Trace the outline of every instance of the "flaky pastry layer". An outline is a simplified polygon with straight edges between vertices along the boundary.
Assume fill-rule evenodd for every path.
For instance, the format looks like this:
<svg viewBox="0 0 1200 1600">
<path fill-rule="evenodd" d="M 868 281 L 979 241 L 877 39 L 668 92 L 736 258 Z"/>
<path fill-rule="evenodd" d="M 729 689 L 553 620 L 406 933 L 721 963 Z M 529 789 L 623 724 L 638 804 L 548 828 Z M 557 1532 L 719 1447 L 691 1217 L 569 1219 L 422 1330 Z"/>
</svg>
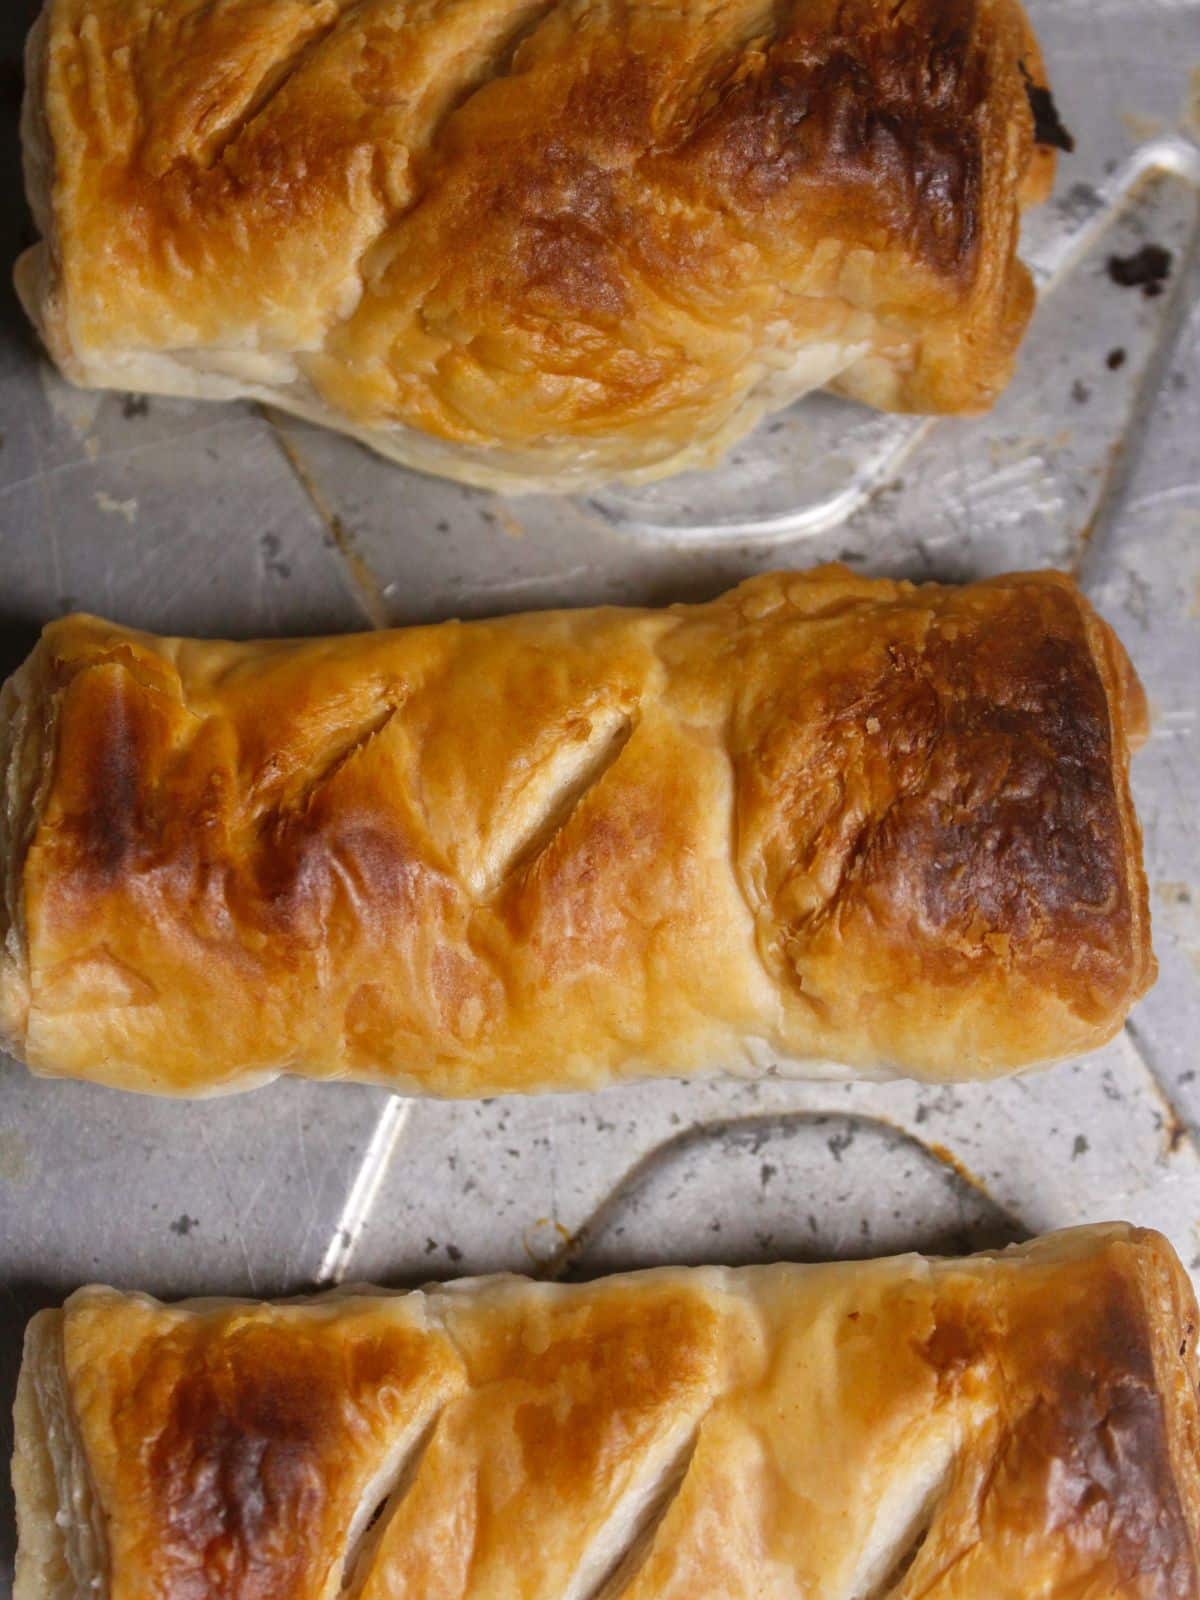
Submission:
<svg viewBox="0 0 1200 1600">
<path fill-rule="evenodd" d="M 18 1389 L 14 1473 L 20 1538 L 14 1600 L 143 1600 L 150 1595 L 218 1600 L 592 1600 L 1030 1600 L 1188 1600 L 1200 1594 L 1196 1302 L 1182 1267 L 1161 1235 L 1114 1224 L 1053 1235 L 1026 1247 L 955 1261 L 916 1257 L 819 1267 L 661 1269 L 565 1288 L 514 1278 L 479 1279 L 397 1296 L 366 1289 L 277 1305 L 218 1300 L 169 1305 L 94 1287 L 32 1320 Z"/>
<path fill-rule="evenodd" d="M 713 603 L 656 610 L 581 610 L 306 641 L 236 644 L 160 639 L 81 615 L 54 622 L 4 692 L 0 760 L 6 776 L 0 1011 L 6 1044 L 36 1070 L 153 1092 L 196 1095 L 249 1086 L 282 1072 L 383 1082 L 409 1093 L 452 1095 L 592 1087 L 639 1075 L 905 1072 L 935 1079 L 983 1077 L 1085 1050 L 1107 1039 L 1154 975 L 1140 839 L 1128 789 L 1128 747 L 1144 733 L 1145 700 L 1120 645 L 1066 577 L 1038 572 L 957 588 L 859 579 L 840 567 L 754 578 Z"/>
<path fill-rule="evenodd" d="M 646 479 L 712 460 L 761 416 L 824 384 L 886 409 L 958 413 L 986 408 L 1007 380 L 1034 295 L 1016 251 L 1021 203 L 1046 191 L 1054 153 L 1037 145 L 1029 94 L 1044 83 L 1038 51 L 1018 0 L 692 0 L 667 7 L 642 0 L 221 0 L 49 0 L 29 42 L 23 129 L 27 187 L 42 239 L 17 265 L 19 293 L 62 372 L 80 384 L 219 398 L 250 396 L 347 431 L 395 459 L 445 476 L 506 488 L 577 488 L 615 478 Z"/>
</svg>

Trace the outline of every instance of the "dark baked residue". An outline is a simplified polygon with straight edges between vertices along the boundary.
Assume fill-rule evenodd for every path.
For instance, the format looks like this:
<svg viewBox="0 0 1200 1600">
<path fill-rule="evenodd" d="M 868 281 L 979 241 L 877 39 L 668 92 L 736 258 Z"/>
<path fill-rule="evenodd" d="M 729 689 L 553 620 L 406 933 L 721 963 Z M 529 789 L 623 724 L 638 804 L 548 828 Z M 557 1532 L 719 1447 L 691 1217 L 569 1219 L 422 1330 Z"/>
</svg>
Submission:
<svg viewBox="0 0 1200 1600">
<path fill-rule="evenodd" d="M 1061 119 L 1051 90 L 1044 84 L 1036 82 L 1022 62 L 1021 70 L 1031 111 L 1034 119 L 1034 137 L 1037 144 L 1047 148 L 1060 150 L 1068 154 L 1073 153 L 1075 146 L 1074 138 Z"/>
<path fill-rule="evenodd" d="M 1156 298 L 1162 293 L 1171 273 L 1173 262 L 1172 252 L 1160 245 L 1147 243 L 1128 256 L 1109 256 L 1106 269 L 1110 280 L 1119 287 L 1140 288 L 1146 298 Z"/>
</svg>

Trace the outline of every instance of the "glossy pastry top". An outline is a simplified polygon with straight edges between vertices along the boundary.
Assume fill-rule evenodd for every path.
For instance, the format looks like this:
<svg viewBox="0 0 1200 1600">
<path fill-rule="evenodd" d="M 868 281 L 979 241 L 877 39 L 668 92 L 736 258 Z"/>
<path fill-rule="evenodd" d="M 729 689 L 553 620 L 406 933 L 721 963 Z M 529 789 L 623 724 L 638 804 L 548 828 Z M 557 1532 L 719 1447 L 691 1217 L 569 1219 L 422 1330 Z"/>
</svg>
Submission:
<svg viewBox="0 0 1200 1600">
<path fill-rule="evenodd" d="M 18 282 L 57 362 L 79 382 L 219 395 L 251 391 L 358 432 L 380 447 L 439 472 L 536 484 L 665 470 L 712 449 L 807 388 L 828 382 L 888 409 L 968 411 L 986 407 L 1006 380 L 1033 301 L 1030 279 L 1015 257 L 1020 202 L 1046 190 L 1053 154 L 1036 146 L 1029 92 L 1043 77 L 1037 48 L 1017 0 L 671 0 L 357 0 L 51 0 L 31 46 L 25 132 L 28 186 L 45 243 L 21 265 Z"/>
<path fill-rule="evenodd" d="M 907 1600 L 1026 1600 L 1032 1595 L 1180 1600 L 1200 1594 L 1194 1298 L 1182 1268 L 1160 1236 L 1118 1226 L 1072 1231 L 1011 1253 L 956 1262 L 913 1258 L 821 1268 L 668 1269 L 567 1288 L 492 1278 L 397 1298 L 361 1293 L 275 1307 L 218 1302 L 173 1308 L 106 1290 L 87 1290 L 32 1324 L 18 1404 L 17 1484 L 21 1540 L 15 1600 L 41 1600 L 49 1567 L 92 1518 L 107 1531 L 94 1571 L 102 1600 L 310 1600 L 343 1592 L 364 1600 L 588 1596 L 641 1600 L 805 1596 Z M 80 1453 L 73 1473 L 54 1466 L 53 1444 L 65 1431 Z"/>
<path fill-rule="evenodd" d="M 52 625 L 0 704 L 7 782 L 7 936 L 0 960 L 0 1016 L 13 1047 L 37 1069 L 163 1092 L 206 1093 L 287 1071 L 372 1078 L 430 1094 L 586 1086 L 637 1074 L 760 1070 L 768 1061 L 820 1058 L 941 1078 L 983 1076 L 1096 1045 L 1112 1032 L 1153 975 L 1138 831 L 1127 791 L 1128 745 L 1142 735 L 1145 703 L 1120 646 L 1067 579 L 1042 573 L 957 589 L 870 581 L 829 568 L 753 579 L 712 604 L 659 611 L 585 610 L 295 643 L 239 645 L 160 640 L 81 616 Z"/>
</svg>

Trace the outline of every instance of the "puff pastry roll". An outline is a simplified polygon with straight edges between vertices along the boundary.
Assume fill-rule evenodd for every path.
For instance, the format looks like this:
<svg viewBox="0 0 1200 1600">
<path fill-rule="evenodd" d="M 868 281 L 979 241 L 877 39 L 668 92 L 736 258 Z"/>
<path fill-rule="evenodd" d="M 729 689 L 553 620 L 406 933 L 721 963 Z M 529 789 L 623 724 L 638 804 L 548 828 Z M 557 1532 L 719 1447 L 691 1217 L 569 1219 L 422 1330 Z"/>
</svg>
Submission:
<svg viewBox="0 0 1200 1600">
<path fill-rule="evenodd" d="M 1110 1035 L 1154 975 L 1139 833 L 1128 790 L 1128 748 L 1144 731 L 1145 700 L 1119 643 L 1067 577 L 1044 571 L 960 588 L 865 580 L 837 567 L 753 578 L 713 603 L 657 610 L 587 609 L 297 642 L 236 644 L 160 639 L 81 615 L 54 623 L 0 696 L 4 901 L 0 931 L 0 1034 L 36 1071 L 191 1096 L 252 1085 L 281 1072 L 382 1081 L 408 1093 L 452 1095 L 595 1087 L 630 1076 L 807 1071 L 905 1072 L 937 1080 L 986 1076 L 1093 1047 Z"/>
<path fill-rule="evenodd" d="M 1021 205 L 1047 189 L 1054 154 L 1039 145 L 1030 99 L 1046 96 L 1038 50 L 1017 0 L 336 0 L 49 0 L 29 43 L 24 138 L 28 192 L 42 240 L 18 265 L 17 287 L 55 362 L 78 384 L 222 398 L 248 395 L 348 431 L 399 462 L 497 488 L 577 488 L 615 477 L 648 478 L 711 460 L 765 413 L 825 384 L 885 409 L 962 413 L 986 408 L 1008 379 L 1034 294 L 1016 253 Z"/>
<path fill-rule="evenodd" d="M 1012 1251 L 954 1261 L 915 1257 L 828 1266 L 659 1269 L 567 1288 L 501 1276 L 392 1296 L 364 1289 L 275 1306 L 223 1300 L 164 1306 L 145 1296 L 88 1288 L 30 1323 L 16 1401 L 17 1600 L 144 1600 L 148 1595 L 217 1600 L 469 1600 L 518 1595 L 524 1600 L 761 1600 L 1187 1600 L 1200 1594 L 1200 1472 L 1194 1293 L 1162 1236 L 1117 1225 L 1073 1230 Z"/>
</svg>

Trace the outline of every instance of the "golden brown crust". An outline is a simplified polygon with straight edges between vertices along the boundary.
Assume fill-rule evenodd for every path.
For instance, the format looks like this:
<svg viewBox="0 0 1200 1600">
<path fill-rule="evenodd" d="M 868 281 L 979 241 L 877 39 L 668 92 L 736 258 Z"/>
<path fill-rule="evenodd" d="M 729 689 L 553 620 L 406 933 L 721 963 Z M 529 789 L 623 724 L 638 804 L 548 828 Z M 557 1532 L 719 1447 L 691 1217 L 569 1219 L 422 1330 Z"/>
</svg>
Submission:
<svg viewBox="0 0 1200 1600">
<path fill-rule="evenodd" d="M 16 1470 L 21 1551 L 15 1600 L 45 1600 L 67 1564 L 107 1600 L 142 1596 L 287 1600 L 347 1593 L 356 1600 L 472 1600 L 518 1592 L 535 1600 L 603 1594 L 607 1600 L 694 1600 L 799 1593 L 915 1600 L 992 1600 L 1037 1594 L 1133 1600 L 1188 1600 L 1200 1593 L 1195 1300 L 1181 1266 L 1161 1236 L 1115 1224 L 1056 1235 L 1019 1249 L 958 1261 L 897 1260 L 818 1268 L 669 1269 L 565 1288 L 494 1278 L 397 1297 L 365 1292 L 277 1306 L 208 1301 L 172 1308 L 109 1290 L 86 1290 L 31 1325 L 18 1403 Z M 108 1538 L 80 1565 L 81 1482 Z M 79 1461 L 47 1470 L 49 1447 L 66 1433 L 79 1440 Z"/>
<path fill-rule="evenodd" d="M 214 395 L 251 394 L 343 427 L 402 460 L 471 480 L 533 486 L 659 474 L 716 453 L 764 412 L 828 381 L 885 409 L 964 412 L 986 408 L 1006 381 L 1033 301 L 1030 279 L 1015 257 L 1020 205 L 1045 187 L 1052 154 L 1038 155 L 1026 84 L 1043 78 L 1036 45 L 1017 0 L 731 0 L 695 0 L 673 7 L 609 0 L 256 0 L 200 8 L 185 0 L 50 0 L 30 49 L 26 174 L 45 241 L 18 271 L 21 292 L 57 363 L 78 382 Z"/>
<path fill-rule="evenodd" d="M 1153 976 L 1139 835 L 1128 792 L 1128 717 L 1139 702 L 1125 656 L 1069 580 L 1048 572 L 957 588 L 874 582 L 827 568 L 753 579 L 712 604 L 659 611 L 578 611 L 307 642 L 241 645 L 159 640 L 82 616 L 51 625 L 23 675 L 38 686 L 39 791 L 10 796 L 10 880 L 17 884 L 24 938 L 4 974 L 4 992 L 27 997 L 11 1043 L 35 1069 L 174 1094 L 242 1087 L 281 1071 L 384 1080 L 418 1093 L 459 1094 L 593 1085 L 641 1073 L 741 1071 L 817 1059 L 941 1078 L 983 1076 L 1084 1049 L 1108 1037 Z"/>
</svg>

